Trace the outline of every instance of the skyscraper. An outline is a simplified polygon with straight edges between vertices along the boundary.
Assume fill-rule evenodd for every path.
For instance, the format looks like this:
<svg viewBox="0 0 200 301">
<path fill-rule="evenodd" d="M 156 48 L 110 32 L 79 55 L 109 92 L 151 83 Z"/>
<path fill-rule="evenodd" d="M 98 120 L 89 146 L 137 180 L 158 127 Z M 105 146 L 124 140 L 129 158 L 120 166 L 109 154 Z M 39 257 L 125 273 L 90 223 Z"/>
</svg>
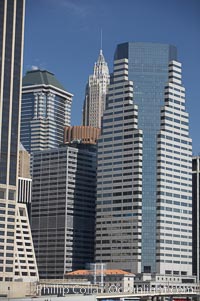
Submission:
<svg viewBox="0 0 200 301">
<path fill-rule="evenodd" d="M 193 193 L 192 197 L 193 207 L 193 257 L 193 274 L 197 276 L 197 282 L 199 282 L 200 278 L 200 221 L 199 223 L 200 215 L 200 202 L 199 204 L 200 198 L 200 158 L 198 155 L 197 157 L 193 157 L 192 172 L 192 189 Z"/>
<path fill-rule="evenodd" d="M 37 270 L 31 236 L 26 219 L 26 208 L 22 205 L 17 203 L 18 156 L 20 122 L 21 92 L 22 63 L 23 45 L 24 19 L 25 0 L 19 0 L 13 1 L 11 0 L 0 0 L 0 56 L 1 60 L 0 69 L 0 282 L 13 281 L 19 278 L 24 281 L 33 281 L 38 279 Z M 22 247 L 22 240 L 27 242 Z M 21 257 L 20 261 L 16 260 Z M 27 230 L 24 232 L 24 227 Z M 21 255 L 18 254 L 22 251 Z"/>
<path fill-rule="evenodd" d="M 33 178 L 32 201 L 32 232 L 39 272 L 40 278 L 58 278 L 62 279 L 65 273 L 72 270 L 85 268 L 85 264 L 94 261 L 95 209 L 96 187 L 96 145 L 78 143 L 66 145 L 58 148 L 37 152 L 33 154 Z"/>
<path fill-rule="evenodd" d="M 128 269 L 135 273 L 143 272 L 185 276 L 192 274 L 192 217 L 191 206 L 192 202 L 191 173 L 191 142 L 188 131 L 188 115 L 185 110 L 185 96 L 181 81 L 181 64 L 176 61 L 176 48 L 167 44 L 145 43 L 125 43 L 117 46 L 115 54 L 114 71 L 112 82 L 109 89 L 108 104 L 104 112 L 102 131 L 98 147 L 97 197 L 96 254 L 96 261 L 106 262 L 113 268 Z"/>
<path fill-rule="evenodd" d="M 96 262 L 108 263 L 108 268 L 130 270 L 135 272 L 140 271 L 141 259 L 141 232 L 142 218 L 141 214 L 142 204 L 142 140 L 143 138 L 142 131 L 138 129 L 138 107 L 133 102 L 133 83 L 128 80 L 128 59 L 124 59 L 115 61 L 113 82 L 110 84 L 109 93 L 108 104 L 105 110 L 103 118 L 102 134 L 98 142 L 98 158 L 97 181 L 97 202 L 96 225 Z M 115 74 L 119 74 L 121 72 L 120 76 L 115 78 Z M 115 95 L 117 90 L 117 97 Z"/>
<path fill-rule="evenodd" d="M 83 109 L 83 125 L 87 126 L 91 126 L 99 128 L 101 128 L 101 120 L 106 103 L 106 96 L 108 91 L 108 87 L 110 80 L 110 78 L 108 66 L 103 55 L 102 49 L 101 51 L 100 49 L 100 53 L 97 61 L 94 66 L 94 70 L 93 75 L 89 76 L 89 80 L 87 85 L 86 88 L 84 104 Z"/>
<path fill-rule="evenodd" d="M 33 70 L 27 72 L 23 79 L 22 99 L 21 120 L 21 135 L 20 140 L 25 148 L 29 153 L 31 152 L 43 150 L 56 147 L 63 142 L 63 132 L 64 126 L 70 125 L 71 115 L 71 109 L 72 97 L 73 95 L 66 91 L 56 78 L 53 73 L 43 70 Z"/>
</svg>

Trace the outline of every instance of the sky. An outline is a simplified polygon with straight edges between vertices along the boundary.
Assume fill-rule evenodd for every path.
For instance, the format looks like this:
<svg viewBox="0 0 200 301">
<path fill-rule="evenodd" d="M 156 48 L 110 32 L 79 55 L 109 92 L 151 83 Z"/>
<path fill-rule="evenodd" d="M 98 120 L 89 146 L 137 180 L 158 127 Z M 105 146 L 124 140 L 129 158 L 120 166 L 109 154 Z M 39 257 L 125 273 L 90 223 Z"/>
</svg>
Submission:
<svg viewBox="0 0 200 301">
<path fill-rule="evenodd" d="M 117 44 L 125 42 L 155 42 L 172 44 L 178 48 L 178 60 L 182 63 L 183 83 L 186 89 L 186 108 L 190 115 L 190 134 L 193 140 L 193 155 L 200 155 L 200 38 L 200 0 L 26 0 L 25 36 L 24 45 L 24 74 L 29 70 L 36 68 L 44 69 L 54 73 L 56 77 L 69 93 L 73 93 L 72 116 L 71 125 L 81 125 L 82 109 L 85 92 L 85 87 L 89 77 L 93 72 L 94 64 L 98 57 L 101 46 L 101 28 L 102 30 L 102 46 L 104 55 L 111 73 L 113 68 L 113 56 Z"/>
</svg>

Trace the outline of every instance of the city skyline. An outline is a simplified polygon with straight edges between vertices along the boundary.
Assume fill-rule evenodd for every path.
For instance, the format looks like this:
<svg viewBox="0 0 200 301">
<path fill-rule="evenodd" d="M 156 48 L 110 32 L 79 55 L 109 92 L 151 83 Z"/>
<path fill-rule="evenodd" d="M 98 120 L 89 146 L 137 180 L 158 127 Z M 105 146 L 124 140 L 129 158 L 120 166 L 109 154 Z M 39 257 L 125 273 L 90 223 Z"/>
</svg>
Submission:
<svg viewBox="0 0 200 301">
<path fill-rule="evenodd" d="M 58 0 L 0 0 L 0 87 L 0 275 L 0 295 L 11 297 L 39 295 L 37 285 L 64 284 L 68 272 L 76 271 L 77 275 L 92 262 L 95 286 L 98 267 L 101 271 L 101 282 L 91 294 L 96 294 L 106 281 L 106 270 L 135 273 L 135 282 L 126 284 L 136 287 L 149 282 L 151 287 L 164 289 L 164 283 L 168 283 L 168 288 L 197 288 L 199 277 L 199 156 L 192 156 L 200 153 L 198 112 L 200 107 L 197 83 L 199 68 L 198 54 L 200 49 L 198 35 L 200 6 L 197 0 L 177 0 L 168 0 L 167 4 L 162 0 Z M 115 277 L 116 285 L 123 279 Z M 82 283 L 90 284 L 86 277 Z M 90 71 L 95 62 L 94 74 Z M 24 29 L 27 37 L 24 45 Z M 99 45 L 91 42 L 99 39 Z M 192 153 L 192 137 L 194 141 L 194 148 Z M 25 1 L 29 4 L 25 12 Z M 50 280 L 45 283 L 42 279 Z"/>
<path fill-rule="evenodd" d="M 190 134 L 193 139 L 193 153 L 197 155 L 200 151 L 200 142 L 198 138 L 198 131 L 199 93 L 197 80 L 198 76 L 199 62 L 198 55 L 200 48 L 199 30 L 200 26 L 200 2 L 196 0 L 189 1 L 185 0 L 181 1 L 148 0 L 120 1 L 91 1 L 87 0 L 81 1 L 62 0 L 58 2 L 54 0 L 41 0 L 37 1 L 27 0 L 26 15 L 24 61 L 24 73 L 32 68 L 46 69 L 54 73 L 65 88 L 74 94 L 72 109 L 72 125 L 80 125 L 86 84 L 89 76 L 92 72 L 94 63 L 101 47 L 100 38 L 101 27 L 103 32 L 103 50 L 105 58 L 111 71 L 115 48 L 117 44 L 130 41 L 137 42 L 155 42 L 171 44 L 176 46 L 179 52 L 178 60 L 183 64 L 183 82 L 186 89 L 186 107 L 190 115 Z"/>
</svg>

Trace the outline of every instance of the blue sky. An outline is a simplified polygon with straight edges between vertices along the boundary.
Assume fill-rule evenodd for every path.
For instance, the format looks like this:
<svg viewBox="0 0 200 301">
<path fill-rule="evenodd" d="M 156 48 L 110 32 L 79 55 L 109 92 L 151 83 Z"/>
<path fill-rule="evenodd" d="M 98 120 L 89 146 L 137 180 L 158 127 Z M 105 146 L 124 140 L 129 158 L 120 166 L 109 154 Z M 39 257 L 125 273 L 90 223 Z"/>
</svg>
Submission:
<svg viewBox="0 0 200 301">
<path fill-rule="evenodd" d="M 187 110 L 190 114 L 190 132 L 193 139 L 193 154 L 200 154 L 200 75 L 200 0 L 26 0 L 25 40 L 24 59 L 24 73 L 33 66 L 48 70 L 54 73 L 58 79 L 68 91 L 74 94 L 72 109 L 72 125 L 81 124 L 81 114 L 86 84 L 89 76 L 93 71 L 94 63 L 97 59 L 100 48 L 100 32 L 102 27 L 103 35 L 103 53 L 109 65 L 110 72 L 112 71 L 113 57 L 116 46 L 119 43 L 130 41 L 141 42 L 157 42 L 173 44 L 178 47 L 178 59 L 183 65 L 183 83 L 186 89 L 186 104 Z"/>
</svg>

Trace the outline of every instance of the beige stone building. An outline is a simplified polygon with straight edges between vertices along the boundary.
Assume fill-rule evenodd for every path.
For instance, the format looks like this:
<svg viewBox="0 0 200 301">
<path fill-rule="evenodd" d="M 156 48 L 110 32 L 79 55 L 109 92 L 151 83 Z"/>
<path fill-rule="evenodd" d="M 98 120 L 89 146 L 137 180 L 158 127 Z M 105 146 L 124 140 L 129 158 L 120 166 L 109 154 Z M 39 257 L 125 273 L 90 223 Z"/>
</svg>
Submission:
<svg viewBox="0 0 200 301">
<path fill-rule="evenodd" d="M 26 150 L 20 142 L 19 157 L 19 163 L 18 176 L 24 178 L 31 178 L 30 173 L 30 155 Z"/>
<path fill-rule="evenodd" d="M 100 134 L 100 130 L 101 129 L 90 126 L 66 126 L 64 130 L 64 143 L 70 143 L 74 141 L 81 141 L 81 143 L 88 144 L 96 144 Z"/>
</svg>

